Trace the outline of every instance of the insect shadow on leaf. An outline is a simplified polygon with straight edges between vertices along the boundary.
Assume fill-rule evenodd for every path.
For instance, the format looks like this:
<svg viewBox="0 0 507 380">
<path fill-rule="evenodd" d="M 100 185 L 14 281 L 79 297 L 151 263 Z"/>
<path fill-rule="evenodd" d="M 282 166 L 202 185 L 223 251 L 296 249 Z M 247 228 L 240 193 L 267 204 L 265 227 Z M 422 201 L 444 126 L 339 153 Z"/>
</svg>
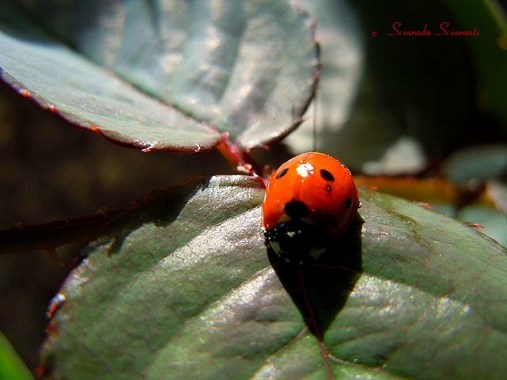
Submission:
<svg viewBox="0 0 507 380">
<path fill-rule="evenodd" d="M 271 244 L 266 240 L 268 258 L 280 281 L 303 317 L 310 332 L 321 341 L 326 331 L 344 306 L 362 272 L 361 239 L 361 229 L 362 221 L 358 217 L 347 233 L 338 239 L 328 240 L 324 246 L 319 248 L 324 252 L 317 258 L 313 258 L 308 251 L 308 246 L 303 244 L 299 250 L 296 246 L 292 246 L 290 251 L 285 251 L 283 258 L 273 250 Z M 296 260 L 286 259 L 294 256 Z"/>
</svg>

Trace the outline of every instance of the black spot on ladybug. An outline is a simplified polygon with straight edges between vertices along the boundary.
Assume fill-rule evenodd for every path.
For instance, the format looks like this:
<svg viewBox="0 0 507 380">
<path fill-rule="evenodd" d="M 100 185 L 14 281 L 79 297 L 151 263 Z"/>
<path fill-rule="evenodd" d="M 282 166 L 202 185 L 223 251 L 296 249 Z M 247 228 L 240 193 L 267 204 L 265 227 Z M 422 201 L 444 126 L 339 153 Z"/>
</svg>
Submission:
<svg viewBox="0 0 507 380">
<path fill-rule="evenodd" d="M 286 204 L 284 208 L 284 212 L 292 219 L 300 219 L 305 216 L 309 214 L 309 210 L 308 208 L 303 202 L 299 201 L 291 201 Z"/>
<path fill-rule="evenodd" d="M 288 172 L 288 168 L 285 168 L 283 169 L 277 174 L 275 178 L 278 179 L 282 177 Z"/>
<path fill-rule="evenodd" d="M 349 197 L 348 196 L 345 200 L 345 205 L 347 209 L 351 207 L 352 203 L 352 199 Z"/>
<path fill-rule="evenodd" d="M 331 172 L 330 172 L 325 169 L 321 169 L 320 172 L 321 177 L 325 180 L 331 182 L 335 180 L 335 179 Z"/>
</svg>

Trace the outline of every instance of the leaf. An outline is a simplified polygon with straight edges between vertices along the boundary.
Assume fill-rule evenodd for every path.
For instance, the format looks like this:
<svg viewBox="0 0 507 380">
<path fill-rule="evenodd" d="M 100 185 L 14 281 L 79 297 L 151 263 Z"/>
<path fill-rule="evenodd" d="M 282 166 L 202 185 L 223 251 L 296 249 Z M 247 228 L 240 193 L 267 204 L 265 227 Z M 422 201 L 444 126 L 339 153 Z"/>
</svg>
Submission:
<svg viewBox="0 0 507 380">
<path fill-rule="evenodd" d="M 0 379 L 9 379 L 26 380 L 33 379 L 33 377 L 22 361 L 17 355 L 13 348 L 4 336 L 0 332 Z"/>
<path fill-rule="evenodd" d="M 293 7 L 289 1 L 233 1 L 214 3 L 180 1 L 142 2 L 120 1 L 111 3 L 80 1 L 74 2 L 40 2 L 7 0 L 0 5 L 0 71 L 2 78 L 24 95 L 35 98 L 40 104 L 79 126 L 98 132 L 115 141 L 149 150 L 197 151 L 212 148 L 224 139 L 226 132 L 244 148 L 249 149 L 281 138 L 298 124 L 313 94 L 318 74 L 317 48 L 310 19 L 305 13 Z"/>
<path fill-rule="evenodd" d="M 503 245 L 507 247 L 507 236 L 505 232 L 507 229 L 507 214 L 478 205 L 470 205 L 460 210 L 456 217 L 460 220 L 465 221 L 479 225 L 483 233 L 491 237 Z"/>
<path fill-rule="evenodd" d="M 24 16 L 10 8 L 7 0 L 0 7 L 0 72 L 3 79 L 25 96 L 33 97 L 44 107 L 56 112 L 71 122 L 101 134 L 115 141 L 148 150 L 152 149 L 189 150 L 209 149 L 218 143 L 222 138 L 220 134 L 154 99 L 147 96 L 113 74 L 81 57 L 67 47 L 45 36 L 43 32 L 27 22 Z M 24 29 L 21 36 L 17 30 L 5 28 L 6 18 L 15 18 Z"/>
<path fill-rule="evenodd" d="M 289 135 L 286 141 L 295 151 L 300 152 L 315 150 L 315 143 L 319 147 L 330 137 L 341 129 L 348 120 L 353 109 L 353 104 L 358 94 L 365 58 L 365 43 L 357 12 L 346 1 L 328 0 L 304 0 L 305 6 L 317 21 L 317 34 L 321 47 L 321 62 L 322 68 L 318 91 L 314 101 L 308 112 L 308 118 L 295 133 Z M 317 142 L 315 141 L 314 130 L 315 125 L 318 131 Z M 341 143 L 334 135 L 333 140 L 337 145 Z"/>
<path fill-rule="evenodd" d="M 311 308 L 319 320 L 332 316 L 323 330 L 323 344 L 332 356 L 329 360 L 323 355 L 322 345 L 306 326 L 294 292 L 278 269 L 284 264 L 269 261 L 260 226 L 260 204 L 264 192 L 255 180 L 240 176 L 219 176 L 196 188 L 187 187 L 163 194 L 154 217 L 151 210 L 134 219 L 121 237 L 99 243 L 91 248 L 89 257 L 70 275 L 52 306 L 51 334 L 44 347 L 43 360 L 53 377 L 106 378 L 166 377 L 181 378 L 326 378 L 325 361 L 336 378 L 374 377 L 379 378 L 471 378 L 501 378 L 507 369 L 507 251 L 475 230 L 413 203 L 377 193 L 362 192 L 360 249 L 356 258 L 363 271 L 310 263 L 293 270 L 320 275 L 324 279 L 305 277 L 301 290 L 310 296 Z M 350 280 L 342 281 L 348 271 Z M 344 249 L 345 257 L 352 253 Z"/>
</svg>

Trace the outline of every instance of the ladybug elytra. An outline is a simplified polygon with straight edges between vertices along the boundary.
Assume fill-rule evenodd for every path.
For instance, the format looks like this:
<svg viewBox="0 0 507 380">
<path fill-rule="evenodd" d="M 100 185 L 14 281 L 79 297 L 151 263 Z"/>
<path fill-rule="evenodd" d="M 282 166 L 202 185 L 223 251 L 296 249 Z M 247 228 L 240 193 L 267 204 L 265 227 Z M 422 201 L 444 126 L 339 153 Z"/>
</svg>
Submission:
<svg viewBox="0 0 507 380">
<path fill-rule="evenodd" d="M 336 238 L 344 234 L 349 228 L 355 217 L 359 204 L 358 194 L 351 173 L 340 161 L 326 154 L 314 152 L 301 154 L 289 160 L 280 166 L 272 175 L 266 188 L 265 197 L 262 207 L 263 219 L 262 223 L 268 241 L 272 247 L 281 242 L 284 246 L 281 250 L 302 249 L 302 245 L 313 246 L 316 241 L 324 238 Z"/>
</svg>

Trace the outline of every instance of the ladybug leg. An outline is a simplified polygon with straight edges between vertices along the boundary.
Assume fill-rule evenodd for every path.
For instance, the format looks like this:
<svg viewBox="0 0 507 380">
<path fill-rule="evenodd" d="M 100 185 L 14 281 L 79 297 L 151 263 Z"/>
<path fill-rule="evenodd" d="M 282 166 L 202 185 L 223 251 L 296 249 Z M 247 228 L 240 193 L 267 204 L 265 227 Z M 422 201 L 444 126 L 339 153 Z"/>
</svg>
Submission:
<svg viewBox="0 0 507 380">
<path fill-rule="evenodd" d="M 265 232 L 266 244 L 272 249 L 275 254 L 287 263 L 292 263 L 303 264 L 307 262 L 319 259 L 326 251 L 328 239 L 320 231 L 320 229 L 313 225 L 300 220 L 289 220 Z"/>
</svg>

